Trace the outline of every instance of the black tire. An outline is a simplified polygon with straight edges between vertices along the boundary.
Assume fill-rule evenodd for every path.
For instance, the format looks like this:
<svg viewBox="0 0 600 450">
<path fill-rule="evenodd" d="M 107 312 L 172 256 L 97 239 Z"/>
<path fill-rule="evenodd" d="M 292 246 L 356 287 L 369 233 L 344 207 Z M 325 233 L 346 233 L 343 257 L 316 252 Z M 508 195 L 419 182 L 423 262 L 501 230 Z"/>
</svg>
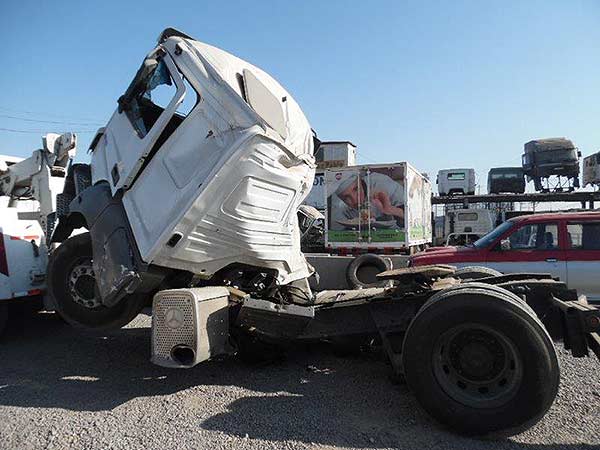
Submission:
<svg viewBox="0 0 600 450">
<path fill-rule="evenodd" d="M 382 272 L 390 269 L 390 263 L 385 259 L 378 255 L 372 254 L 365 254 L 355 258 L 348 266 L 346 272 L 347 283 L 351 289 L 359 289 L 371 287 L 383 287 L 389 284 L 388 280 L 380 281 L 376 281 L 375 275 Z"/>
<path fill-rule="evenodd" d="M 7 326 L 9 314 L 9 308 L 6 302 L 1 302 L 0 305 L 0 336 L 2 335 L 5 330 Z"/>
<path fill-rule="evenodd" d="M 496 270 L 489 268 L 481 266 L 469 266 L 457 269 L 451 276 L 458 278 L 462 280 L 471 280 L 489 277 L 502 275 L 502 273 Z"/>
<path fill-rule="evenodd" d="M 128 295 L 112 307 L 103 306 L 96 297 L 97 293 L 93 272 L 91 265 L 93 254 L 91 240 L 89 233 L 84 233 L 69 238 L 56 249 L 49 258 L 48 269 L 48 291 L 60 315 L 70 324 L 85 329 L 103 330 L 118 329 L 133 320 L 142 309 L 147 299 L 144 295 L 136 294 Z M 78 276 L 77 281 L 81 286 L 72 283 L 72 276 L 75 271 L 84 271 L 83 276 Z"/>
<path fill-rule="evenodd" d="M 419 311 L 408 328 L 403 345 L 403 363 L 407 384 L 425 410 L 435 419 L 456 433 L 486 437 L 510 436 L 530 428 L 542 418 L 551 406 L 557 394 L 560 376 L 557 355 L 552 341 L 545 328 L 529 307 L 517 296 L 501 288 L 480 283 L 471 283 L 441 291 L 434 295 Z"/>
</svg>

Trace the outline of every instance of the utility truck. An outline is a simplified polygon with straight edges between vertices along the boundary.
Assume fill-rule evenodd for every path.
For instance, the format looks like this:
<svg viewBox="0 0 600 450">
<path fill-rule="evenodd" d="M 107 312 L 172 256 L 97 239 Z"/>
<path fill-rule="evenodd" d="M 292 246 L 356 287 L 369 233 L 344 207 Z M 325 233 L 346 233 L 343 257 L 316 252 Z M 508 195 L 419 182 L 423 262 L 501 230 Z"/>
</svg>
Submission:
<svg viewBox="0 0 600 450">
<path fill-rule="evenodd" d="M 48 258 L 46 240 L 46 235 L 52 231 L 56 206 L 56 197 L 63 189 L 67 168 L 75 155 L 76 149 L 76 136 L 70 132 L 60 135 L 51 133 L 43 137 L 43 148 L 34 151 L 30 157 L 26 159 L 0 155 L 0 334 L 9 321 L 9 305 L 20 302 L 40 302 L 46 295 L 46 269 Z"/>
<path fill-rule="evenodd" d="M 106 127 L 99 130 L 91 145 L 91 181 L 86 183 L 84 167 L 74 170 L 65 189 L 60 215 L 52 240 L 63 243 L 50 255 L 49 287 L 59 310 L 68 321 L 86 328 L 118 327 L 128 321 L 153 297 L 152 360 L 162 366 L 188 368 L 210 358 L 227 353 L 264 356 L 288 344 L 328 340 L 381 344 L 397 374 L 402 375 L 426 411 L 455 432 L 478 435 L 511 434 L 532 426 L 546 413 L 558 392 L 559 366 L 552 338 L 562 339 L 575 356 L 586 356 L 590 350 L 599 355 L 599 314 L 572 290 L 547 275 L 519 274 L 489 276 L 476 269 L 459 272 L 449 265 L 388 270 L 378 275 L 384 287 L 313 292 L 307 279 L 314 274 L 300 250 L 300 233 L 297 210 L 310 189 L 315 171 L 312 130 L 300 107 L 282 86 L 262 70 L 236 57 L 170 28 L 161 33 L 156 47 L 147 55 Z M 72 229 L 83 225 L 90 231 L 70 238 Z M 158 89 L 171 89 L 168 96 L 159 96 Z"/>
</svg>

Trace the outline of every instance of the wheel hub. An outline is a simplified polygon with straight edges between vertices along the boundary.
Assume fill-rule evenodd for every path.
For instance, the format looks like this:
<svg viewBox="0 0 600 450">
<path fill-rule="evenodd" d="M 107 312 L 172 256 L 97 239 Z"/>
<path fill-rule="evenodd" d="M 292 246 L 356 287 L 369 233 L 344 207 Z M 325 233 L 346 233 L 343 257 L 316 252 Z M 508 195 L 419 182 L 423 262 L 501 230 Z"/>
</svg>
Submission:
<svg viewBox="0 0 600 450">
<path fill-rule="evenodd" d="M 515 394 L 522 376 L 522 366 L 519 355 L 514 345 L 509 338 L 488 326 L 477 324 L 468 324 L 452 328 L 441 335 L 436 344 L 433 360 L 434 375 L 445 392 L 455 400 L 465 405 L 480 408 L 494 407 L 507 403 Z"/>
<path fill-rule="evenodd" d="M 87 261 L 74 266 L 69 275 L 69 291 L 74 301 L 82 306 L 91 309 L 101 306 L 101 303 L 96 296 L 95 289 L 95 280 L 94 273 L 91 261 Z"/>
<path fill-rule="evenodd" d="M 464 331 L 455 338 L 450 350 L 449 360 L 457 372 L 469 379 L 479 381 L 493 379 L 502 371 L 505 360 L 504 352 L 500 343 L 492 336 L 487 336 L 479 330 Z"/>
</svg>

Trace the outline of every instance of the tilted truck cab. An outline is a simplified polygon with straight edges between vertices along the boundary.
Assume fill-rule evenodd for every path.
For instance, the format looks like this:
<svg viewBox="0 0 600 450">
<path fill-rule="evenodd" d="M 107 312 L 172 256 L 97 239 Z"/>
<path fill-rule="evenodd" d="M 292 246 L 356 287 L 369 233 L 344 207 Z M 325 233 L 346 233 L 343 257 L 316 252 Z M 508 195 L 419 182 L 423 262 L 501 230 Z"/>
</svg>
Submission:
<svg viewBox="0 0 600 450">
<path fill-rule="evenodd" d="M 72 228 L 84 224 L 89 229 L 93 256 L 92 268 L 98 280 L 95 307 L 113 308 L 136 292 L 150 293 L 160 286 L 178 287 L 193 278 L 208 280 L 218 276 L 220 283 L 234 278 L 249 291 L 266 293 L 280 286 L 295 285 L 288 293 L 306 298 L 311 295 L 306 278 L 312 274 L 301 252 L 296 211 L 311 187 L 314 175 L 313 134 L 307 119 L 293 98 L 281 85 L 262 70 L 232 55 L 169 28 L 160 35 L 158 46 L 148 54 L 108 123 L 92 141 L 91 186 L 76 186 L 75 196 L 61 213 L 54 240 L 63 241 Z M 66 317 L 77 323 L 80 319 L 75 309 Z"/>
</svg>

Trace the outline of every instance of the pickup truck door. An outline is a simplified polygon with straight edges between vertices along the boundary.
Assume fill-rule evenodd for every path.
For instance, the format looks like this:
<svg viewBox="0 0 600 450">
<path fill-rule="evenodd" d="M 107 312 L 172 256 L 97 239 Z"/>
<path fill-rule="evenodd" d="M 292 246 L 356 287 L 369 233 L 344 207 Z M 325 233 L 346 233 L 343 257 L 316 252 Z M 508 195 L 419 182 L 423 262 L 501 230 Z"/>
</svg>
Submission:
<svg viewBox="0 0 600 450">
<path fill-rule="evenodd" d="M 161 136 L 173 117 L 185 94 L 185 87 L 170 56 L 161 52 L 160 47 L 147 57 L 126 92 L 119 100 L 119 108 L 112 116 L 105 130 L 105 145 L 102 153 L 105 160 L 105 167 L 113 194 L 116 190 L 129 188 L 146 160 L 152 157 L 151 152 L 161 144 Z"/>
<path fill-rule="evenodd" d="M 545 223 L 525 223 L 520 226 L 515 227 L 509 235 L 505 237 L 488 252 L 485 265 L 505 273 L 526 272 L 548 273 L 565 281 L 567 280 L 566 260 L 563 240 L 559 239 L 559 222 L 549 222 Z"/>
<path fill-rule="evenodd" d="M 579 294 L 585 294 L 590 301 L 600 302 L 600 283 L 598 279 L 600 272 L 600 221 L 575 221 L 568 222 L 566 227 L 567 233 L 567 283 L 570 288 L 577 289 Z"/>
</svg>

